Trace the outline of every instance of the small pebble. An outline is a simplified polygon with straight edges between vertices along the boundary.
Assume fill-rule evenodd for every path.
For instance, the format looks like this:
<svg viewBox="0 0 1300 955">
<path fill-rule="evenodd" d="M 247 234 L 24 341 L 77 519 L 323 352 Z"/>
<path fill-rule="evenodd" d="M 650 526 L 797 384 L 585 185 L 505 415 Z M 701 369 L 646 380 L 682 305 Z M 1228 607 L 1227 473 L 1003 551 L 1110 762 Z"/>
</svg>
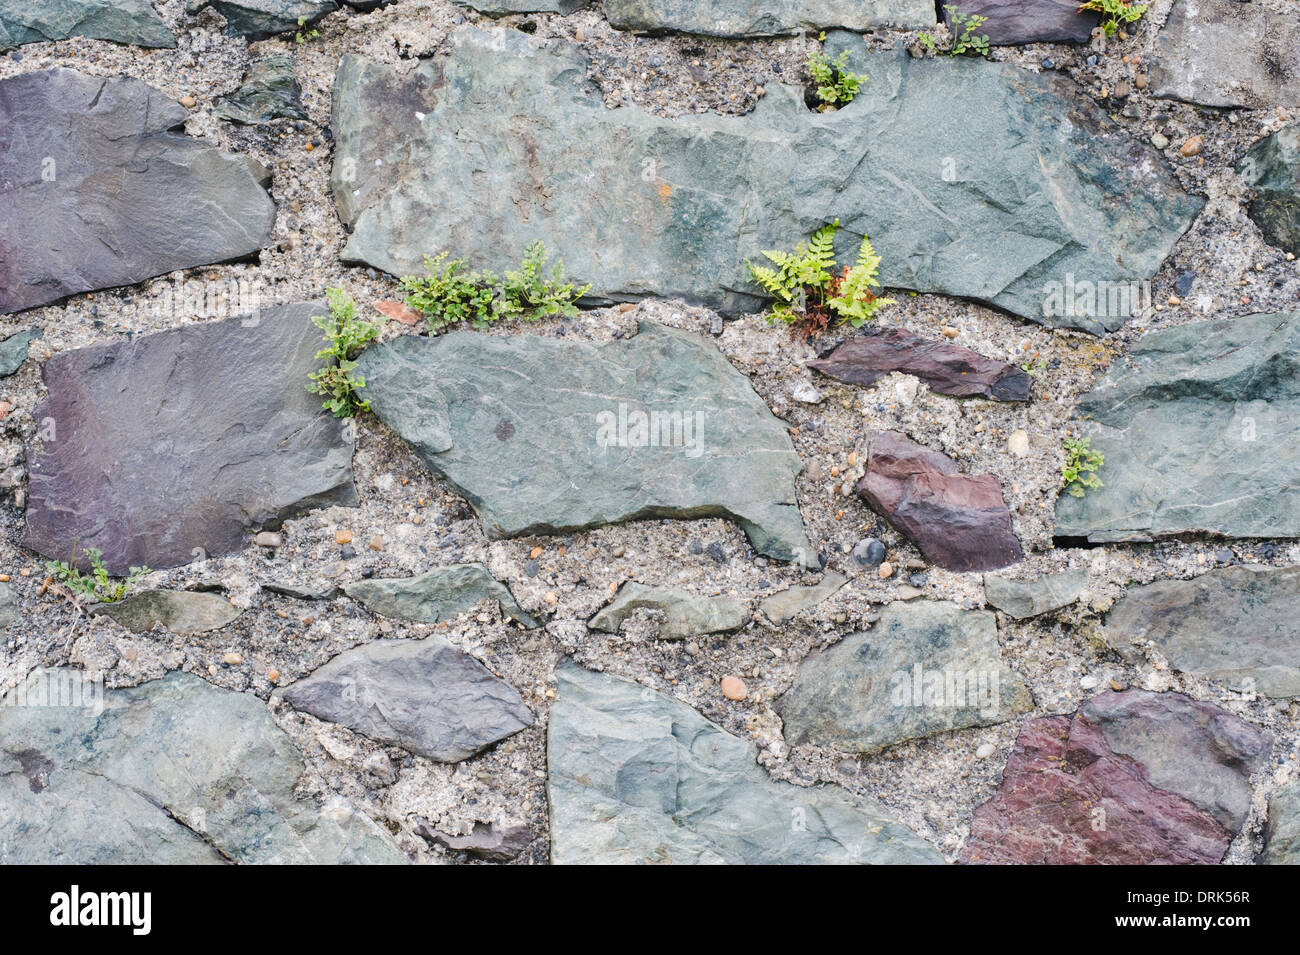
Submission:
<svg viewBox="0 0 1300 955">
<path fill-rule="evenodd" d="M 236 652 L 229 652 L 223 658 L 223 662 L 228 665 L 238 665 L 242 663 L 242 655 Z"/>
<path fill-rule="evenodd" d="M 1169 140 L 1162 132 L 1157 132 L 1152 134 L 1150 141 L 1155 148 L 1162 150 L 1169 146 Z"/>
<path fill-rule="evenodd" d="M 180 101 L 181 105 L 188 109 L 194 108 L 196 104 L 196 98 L 190 95 L 183 96 Z"/>
<path fill-rule="evenodd" d="M 335 542 L 340 545 L 349 544 L 354 540 L 352 532 L 345 530 L 341 530 L 335 533 Z"/>
<path fill-rule="evenodd" d="M 720 685 L 723 694 L 726 699 L 734 701 L 740 701 L 745 699 L 748 691 L 745 683 L 737 677 L 728 675 L 722 679 Z"/>
<path fill-rule="evenodd" d="M 1180 154 L 1185 157 L 1190 157 L 1195 156 L 1201 153 L 1203 148 L 1203 138 L 1199 135 L 1191 137 L 1184 142 L 1180 148 Z"/>
<path fill-rule="evenodd" d="M 878 574 L 883 579 L 887 579 L 892 576 L 894 569 L 891 563 L 885 560 L 879 567 Z"/>
<path fill-rule="evenodd" d="M 277 548 L 281 546 L 283 542 L 282 535 L 276 532 L 263 531 L 258 533 L 253 540 L 257 546 L 272 548 Z"/>
<path fill-rule="evenodd" d="M 874 538 L 864 538 L 853 548 L 852 555 L 856 563 L 860 566 L 878 566 L 885 560 L 886 551 L 882 543 Z"/>
<path fill-rule="evenodd" d="M 369 545 L 370 549 L 377 551 L 383 551 L 385 542 L 382 535 L 377 535 L 370 540 Z"/>
<path fill-rule="evenodd" d="M 976 758 L 983 759 L 991 757 L 996 751 L 995 745 L 988 743 L 984 743 L 979 746 L 975 752 Z"/>
<path fill-rule="evenodd" d="M 1025 457 L 1029 453 L 1030 445 L 1029 435 L 1023 429 L 1017 428 L 1011 434 L 1008 438 L 1007 444 L 1008 450 L 1011 454 L 1017 457 Z"/>
</svg>

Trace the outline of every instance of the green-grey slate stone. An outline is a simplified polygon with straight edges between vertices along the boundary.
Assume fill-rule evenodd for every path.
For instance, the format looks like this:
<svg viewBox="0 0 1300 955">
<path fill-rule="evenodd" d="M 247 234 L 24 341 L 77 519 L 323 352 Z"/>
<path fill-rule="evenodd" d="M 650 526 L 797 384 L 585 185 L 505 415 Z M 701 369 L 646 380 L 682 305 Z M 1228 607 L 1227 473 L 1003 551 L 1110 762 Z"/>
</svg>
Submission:
<svg viewBox="0 0 1300 955">
<path fill-rule="evenodd" d="M 854 753 L 872 753 L 896 743 L 947 731 L 1006 722 L 1033 706 L 1029 690 L 1000 659 L 995 616 L 988 611 L 964 610 L 949 602 L 918 601 L 888 605 L 871 630 L 854 634 L 803 661 L 790 688 L 776 703 L 785 725 L 785 738 L 792 746 L 807 742 Z"/>
<path fill-rule="evenodd" d="M 1026 619 L 1068 606 L 1078 600 L 1081 593 L 1088 581 L 1087 569 L 1071 569 L 1059 573 L 1046 575 L 1030 580 L 1017 580 L 988 574 L 984 578 L 985 599 L 989 604 L 1016 619 Z"/>
<path fill-rule="evenodd" d="M 556 667 L 557 697 L 548 717 L 547 756 L 552 861 L 557 864 L 806 864 L 829 863 L 890 864 L 943 864 L 941 853 L 902 825 L 890 811 L 871 799 L 856 799 L 834 786 L 804 788 L 773 781 L 756 763 L 754 745 L 723 730 L 687 705 L 625 679 L 588 671 L 565 659 Z"/>
<path fill-rule="evenodd" d="M 760 609 L 768 619 L 777 624 L 786 623 L 803 611 L 819 604 L 833 595 L 847 583 L 847 577 L 837 572 L 828 570 L 818 584 L 806 587 L 794 586 L 764 599 L 760 605 Z"/>
<path fill-rule="evenodd" d="M 9 336 L 0 342 L 0 377 L 5 377 L 15 373 L 27 358 L 31 341 L 40 337 L 44 333 L 41 328 L 34 326 L 25 330 Z"/>
<path fill-rule="evenodd" d="M 300 29 L 299 18 L 305 18 L 302 28 L 308 28 L 318 20 L 339 8 L 339 4 L 333 0 L 188 0 L 186 7 L 188 13 L 195 13 L 207 6 L 224 16 L 230 28 L 251 39 L 260 39 Z"/>
<path fill-rule="evenodd" d="M 1206 532 L 1229 537 L 1300 537 L 1300 311 L 1197 322 L 1148 333 L 1108 370 L 1097 388 L 1079 400 L 1078 417 L 1087 423 L 1093 449 L 1103 453 L 1106 462 L 1098 473 L 1105 486 L 1078 498 L 1063 494 L 1057 499 L 1055 536 L 1103 543 Z"/>
<path fill-rule="evenodd" d="M 422 459 L 470 502 L 491 538 L 570 533 L 633 519 L 726 517 L 738 523 L 760 554 L 817 567 L 817 555 L 806 539 L 794 492 L 794 478 L 802 468 L 786 429 L 713 344 L 697 335 L 643 322 L 635 336 L 598 345 L 552 337 L 454 332 L 435 337 L 407 336 L 367 349 L 355 370 L 367 380 L 365 394 L 376 416 L 416 448 Z M 634 432 L 602 434 L 602 423 L 619 418 L 621 407 L 632 421 L 636 412 L 681 416 L 683 427 L 654 446 L 631 446 Z"/>
<path fill-rule="evenodd" d="M 20 625 L 25 622 L 26 618 L 18 602 L 17 597 L 12 588 L 9 584 L 0 582 L 0 630 Z"/>
<path fill-rule="evenodd" d="M 159 625 L 176 634 L 193 634 L 218 629 L 232 622 L 240 616 L 241 611 L 223 597 L 215 594 L 185 591 L 151 591 L 128 597 L 120 602 L 101 604 L 92 611 L 110 618 L 127 629 L 138 632 L 146 632 Z"/>
<path fill-rule="evenodd" d="M 308 117 L 301 104 L 299 87 L 295 77 L 292 58 L 286 55 L 275 55 L 253 61 L 245 73 L 239 88 L 220 102 L 214 112 L 215 117 L 244 125 L 265 124 L 280 118 L 304 120 Z"/>
<path fill-rule="evenodd" d="M 366 579 L 347 584 L 343 588 L 345 593 L 379 615 L 428 623 L 435 623 L 450 619 L 471 609 L 482 600 L 497 600 L 504 615 L 531 628 L 538 626 L 538 622 L 524 612 L 516 602 L 506 585 L 495 579 L 482 564 L 470 563 L 435 568 L 422 574 L 408 578 Z"/>
<path fill-rule="evenodd" d="M 663 612 L 665 619 L 658 631 L 658 638 L 666 640 L 678 640 L 705 634 L 730 632 L 742 628 L 750 619 L 748 605 L 743 601 L 728 597 L 707 597 L 672 588 L 650 587 L 630 580 L 622 586 L 615 597 L 588 622 L 589 628 L 616 634 L 625 620 L 638 610 L 645 609 Z"/>
<path fill-rule="evenodd" d="M 76 36 L 87 37 L 144 47 L 171 48 L 176 46 L 175 37 L 147 0 L 0 0 L 0 51 L 29 43 L 61 40 Z"/>
<path fill-rule="evenodd" d="M 731 38 L 760 37 L 839 27 L 860 32 L 888 25 L 906 29 L 933 26 L 936 21 L 935 6 L 925 0 L 605 0 L 604 9 L 607 20 L 615 28 L 647 33 L 677 32 Z"/>
<path fill-rule="evenodd" d="M 1222 681 L 1234 689 L 1251 689 L 1273 698 L 1300 698 L 1300 568 L 1236 566 L 1218 569 L 1189 580 L 1167 580 L 1130 588 L 1105 618 L 1106 641 L 1127 658 L 1138 662 L 1146 658 L 1138 643 L 1151 640 L 1174 669 L 1206 679 Z"/>
<path fill-rule="evenodd" d="M 522 13 L 558 13 L 562 15 L 568 15 L 590 6 L 590 0 L 454 0 L 458 5 L 467 6 L 490 16 L 498 16 Z"/>
<path fill-rule="evenodd" d="M 1248 208 L 1250 217 L 1259 227 L 1266 242 L 1300 256 L 1300 127 L 1292 125 L 1284 128 L 1255 144 L 1238 167 L 1238 171 L 1256 190 Z"/>
<path fill-rule="evenodd" d="M 1259 861 L 1263 864 L 1282 865 L 1300 865 L 1300 783 L 1292 783 L 1269 796 L 1263 848 Z"/>
<path fill-rule="evenodd" d="M 340 217 L 352 232 L 342 256 L 401 276 L 422 271 L 424 256 L 445 250 L 479 268 L 513 269 L 527 243 L 541 239 L 590 290 L 593 302 L 671 296 L 732 312 L 757 310 L 763 303 L 744 266 L 764 249 L 789 248 L 831 219 L 840 219 L 839 260 L 851 260 L 865 231 L 883 257 L 882 284 L 981 300 L 1036 321 L 1097 331 L 1119 327 L 1129 317 L 1106 299 L 1071 315 L 1052 292 L 1087 282 L 1133 283 L 1151 278 L 1203 203 L 1183 192 L 1162 157 L 1118 127 L 1068 78 L 969 57 L 912 60 L 901 51 L 872 53 L 857 39 L 855 70 L 871 76 L 849 106 L 826 114 L 807 109 L 802 90 L 773 84 L 752 114 L 735 118 L 702 113 L 667 119 L 631 105 L 607 110 L 578 48 L 509 30 L 463 27 L 451 34 L 449 53 L 424 60 L 413 71 L 349 56 L 341 61 L 334 88 L 332 185 Z"/>
</svg>

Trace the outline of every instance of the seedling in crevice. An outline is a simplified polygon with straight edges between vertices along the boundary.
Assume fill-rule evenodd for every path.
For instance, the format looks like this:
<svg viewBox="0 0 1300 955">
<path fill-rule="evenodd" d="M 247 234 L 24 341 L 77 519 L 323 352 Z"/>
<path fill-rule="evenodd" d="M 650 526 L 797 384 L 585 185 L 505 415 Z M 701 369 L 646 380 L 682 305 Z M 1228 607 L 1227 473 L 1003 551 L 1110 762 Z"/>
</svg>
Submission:
<svg viewBox="0 0 1300 955">
<path fill-rule="evenodd" d="M 1089 437 L 1080 439 L 1066 439 L 1064 443 L 1066 458 L 1061 470 L 1064 490 L 1073 497 L 1083 498 L 1087 490 L 1098 489 L 1105 486 L 1096 474 L 1104 464 L 1104 455 L 1091 449 Z"/>
<path fill-rule="evenodd" d="M 315 29 L 305 30 L 309 18 L 306 16 L 301 16 L 297 18 L 297 30 L 294 37 L 295 44 L 302 44 L 319 37 L 319 31 Z"/>
<path fill-rule="evenodd" d="M 848 69 L 849 51 L 845 50 L 833 61 L 822 50 L 815 50 L 808 55 L 807 65 L 814 81 L 819 111 L 837 109 L 852 101 L 867 77 L 863 74 L 856 74 Z"/>
<path fill-rule="evenodd" d="M 83 556 L 91 563 L 91 574 L 82 573 L 76 566 L 78 548 L 75 542 L 68 561 L 47 561 L 45 565 L 47 573 L 52 580 L 66 587 L 72 594 L 107 603 L 119 602 L 126 596 L 142 576 L 151 570 L 146 566 L 130 567 L 126 578 L 115 583 L 111 580 L 102 558 L 102 551 L 96 548 L 87 548 L 82 551 Z"/>
<path fill-rule="evenodd" d="M 311 318 L 324 333 L 327 346 L 316 353 L 316 359 L 326 361 L 325 366 L 310 374 L 307 391 L 326 397 L 322 406 L 339 418 L 348 417 L 369 410 L 369 404 L 358 394 L 365 385 L 365 378 L 355 373 L 356 359 L 366 346 L 378 338 L 383 322 L 370 322 L 358 319 L 354 301 L 340 288 L 330 288 L 327 292 L 330 314 Z"/>
<path fill-rule="evenodd" d="M 1123 26 L 1133 23 L 1140 19 L 1148 9 L 1149 4 L 1137 4 L 1124 0 L 1087 0 L 1079 8 L 1079 12 L 1086 11 L 1100 12 L 1102 16 L 1100 25 L 1106 37 L 1111 37 Z"/>
<path fill-rule="evenodd" d="M 976 33 L 988 18 L 977 14 L 963 15 L 954 4 L 946 4 L 944 9 L 948 11 L 951 21 L 950 28 L 951 37 L 948 49 L 941 48 L 935 36 L 927 32 L 918 35 L 918 41 L 923 48 L 938 55 L 955 56 L 968 54 L 988 57 L 990 46 L 988 36 Z"/>
</svg>

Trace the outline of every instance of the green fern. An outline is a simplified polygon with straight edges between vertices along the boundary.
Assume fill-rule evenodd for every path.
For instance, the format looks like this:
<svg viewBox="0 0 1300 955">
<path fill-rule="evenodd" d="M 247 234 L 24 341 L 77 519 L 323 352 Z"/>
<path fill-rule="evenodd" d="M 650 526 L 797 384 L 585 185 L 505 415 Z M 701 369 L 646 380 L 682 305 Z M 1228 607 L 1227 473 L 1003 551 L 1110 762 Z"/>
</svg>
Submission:
<svg viewBox="0 0 1300 955">
<path fill-rule="evenodd" d="M 877 276 L 881 259 L 872 246 L 868 237 L 864 236 L 855 265 L 845 270 L 835 295 L 826 300 L 828 308 L 839 316 L 841 322 L 845 322 L 857 328 L 872 320 L 879 308 L 894 303 L 893 299 L 878 297 L 871 291 L 872 287 L 879 287 Z"/>
</svg>

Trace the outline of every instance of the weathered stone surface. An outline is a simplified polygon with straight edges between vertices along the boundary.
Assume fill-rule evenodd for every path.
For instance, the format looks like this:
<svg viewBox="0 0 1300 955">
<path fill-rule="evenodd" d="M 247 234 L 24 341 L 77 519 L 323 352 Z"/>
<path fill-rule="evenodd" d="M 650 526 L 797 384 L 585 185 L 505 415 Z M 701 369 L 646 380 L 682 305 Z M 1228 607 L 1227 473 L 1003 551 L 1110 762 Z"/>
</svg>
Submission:
<svg viewBox="0 0 1300 955">
<path fill-rule="evenodd" d="M 267 244 L 274 224 L 275 206 L 260 182 L 266 173 L 252 160 L 223 152 L 178 130 L 189 114 L 183 107 L 140 81 L 123 77 L 107 79 L 60 68 L 0 79 L 0 129 L 6 130 L 0 156 L 0 233 L 0 314 L 46 304 L 76 293 L 130 284 L 175 270 L 248 256 Z"/>
<path fill-rule="evenodd" d="M 1094 541 L 1145 540 L 1187 533 L 1208 532 L 1230 537 L 1300 537 L 1300 405 L 1300 311 L 1194 323 L 1149 333 L 1109 370 L 1098 387 L 1079 401 L 1078 416 L 1091 423 L 1092 448 L 1103 453 L 1106 461 L 1099 474 L 1105 486 L 1078 498 L 1061 494 L 1056 503 L 1056 536 Z"/>
<path fill-rule="evenodd" d="M 792 686 L 775 704 L 785 724 L 785 738 L 792 746 L 808 742 L 848 752 L 872 753 L 896 743 L 947 731 L 1003 723 L 1032 707 L 1032 698 L 1026 686 L 1000 661 L 995 616 L 987 611 L 964 610 L 949 602 L 916 601 L 885 606 L 879 621 L 867 632 L 856 633 L 802 661 Z"/>
<path fill-rule="evenodd" d="M 1001 401 L 1026 401 L 1030 398 L 1031 380 L 1025 371 L 1008 363 L 985 357 L 967 348 L 946 342 L 925 339 L 905 329 L 896 327 L 876 333 L 855 336 L 837 347 L 827 356 L 808 362 L 809 367 L 848 383 L 869 386 L 890 372 L 900 372 L 918 377 L 935 392 L 960 397 L 982 396 Z"/>
<path fill-rule="evenodd" d="M 43 329 L 34 326 L 23 331 L 12 334 L 0 342 L 0 377 L 5 377 L 14 373 L 27 360 L 30 342 L 43 335 Z"/>
<path fill-rule="evenodd" d="M 433 338 L 409 336 L 367 349 L 357 364 L 373 410 L 471 503 L 490 537 L 572 532 L 630 519 L 725 517 L 737 521 L 759 553 L 816 567 L 817 558 L 805 536 L 792 485 L 801 465 L 785 429 L 716 347 L 698 336 L 644 322 L 635 336 L 601 345 L 531 335 L 497 336 L 458 331 Z M 663 427 L 637 430 L 637 419 L 654 413 Z"/>
<path fill-rule="evenodd" d="M 155 11 L 149 0 L 0 0 L 0 52 L 27 43 L 60 40 L 75 36 L 83 36 L 144 47 L 171 48 L 176 46 L 175 37 Z"/>
<path fill-rule="evenodd" d="M 532 715 L 513 686 L 498 678 L 473 657 L 437 636 L 419 640 L 378 640 L 344 652 L 283 691 L 284 698 L 295 707 L 326 721 L 344 724 L 365 735 L 441 762 L 455 762 L 468 758 L 488 746 L 532 724 Z"/>
<path fill-rule="evenodd" d="M 25 618 L 13 589 L 7 583 L 0 583 L 0 629 L 3 629 L 20 625 L 24 622 Z"/>
<path fill-rule="evenodd" d="M 445 249 L 479 267 L 514 268 L 524 244 L 541 239 L 590 290 L 592 300 L 629 300 L 651 295 L 677 297 L 730 312 L 755 310 L 763 304 L 744 267 L 764 249 L 788 248 L 835 216 L 840 219 L 840 260 L 848 261 L 866 231 L 883 257 L 882 284 L 973 298 L 1041 322 L 1098 330 L 1120 326 L 1127 314 L 1070 314 L 1051 294 L 1068 282 L 1149 280 L 1203 203 L 1181 192 L 1163 159 L 1110 122 L 1069 79 L 970 58 L 912 60 L 901 51 L 872 54 L 856 39 L 854 69 L 871 77 L 849 107 L 825 113 L 808 110 L 800 90 L 773 84 L 749 116 L 691 115 L 669 119 L 629 106 L 607 110 L 579 51 L 511 30 L 485 32 L 466 27 L 452 33 L 450 54 L 426 60 L 411 72 L 346 56 L 335 83 L 333 127 L 338 145 L 331 179 L 340 216 L 352 232 L 342 257 L 399 274 L 419 272 L 425 255 Z"/>
<path fill-rule="evenodd" d="M 253 695 L 219 689 L 192 675 L 177 672 L 134 688 L 103 691 L 102 708 L 60 705 L 0 705 L 0 861 L 9 864 L 182 864 L 235 862 L 272 864 L 403 863 L 406 858 L 378 825 L 341 802 L 321 806 L 295 798 L 293 789 L 304 768 L 302 757 Z M 81 702 L 79 698 L 50 689 L 84 678 L 80 671 L 60 670 L 34 674 L 20 690 L 19 700 Z"/>
<path fill-rule="evenodd" d="M 532 841 L 532 834 L 527 827 L 522 825 L 499 828 L 495 825 L 477 824 L 469 834 L 462 836 L 448 834 L 425 822 L 417 827 L 416 833 L 452 851 L 463 851 L 472 856 L 490 861 L 507 862 L 519 855 Z"/>
<path fill-rule="evenodd" d="M 1300 15 L 1294 9 L 1283 13 L 1263 3 L 1243 3 L 1232 0 L 1176 0 L 1156 39 L 1154 49 L 1155 64 L 1151 71 L 1151 90 L 1157 95 L 1185 100 L 1209 106 L 1266 108 L 1300 105 L 1300 63 L 1295 54 L 1300 44 Z"/>
<path fill-rule="evenodd" d="M 556 666 L 557 699 L 550 711 L 547 745 L 552 861 L 557 864 L 672 863 L 678 864 L 729 863 L 794 864 L 804 863 L 941 864 L 942 856 L 872 800 L 855 800 L 836 787 L 800 788 L 772 781 L 756 762 L 753 744 L 729 734 L 686 705 L 633 682 L 583 669 L 567 659 Z"/>
<path fill-rule="evenodd" d="M 1300 127 L 1288 126 L 1255 144 L 1248 152 L 1239 169 L 1246 181 L 1255 187 L 1254 197 L 1248 207 L 1249 215 L 1261 231 L 1266 242 L 1300 256 Z"/>
<path fill-rule="evenodd" d="M 360 580 L 343 586 L 347 595 L 360 602 L 373 612 L 385 616 L 430 623 L 451 619 L 471 609 L 483 600 L 494 600 L 499 604 L 502 614 L 531 628 L 538 626 L 538 622 L 522 610 L 505 584 L 495 579 L 482 564 L 471 563 L 434 568 L 416 577 Z"/>
<path fill-rule="evenodd" d="M 1026 619 L 1066 607 L 1078 600 L 1088 581 L 1088 570 L 1080 568 L 1042 576 L 1031 580 L 1017 580 L 991 575 L 984 577 L 985 598 L 989 604 L 1017 619 Z"/>
<path fill-rule="evenodd" d="M 960 571 L 993 570 L 1016 562 L 1022 558 L 1022 549 L 1011 529 L 1010 516 L 995 475 L 959 475 L 955 462 L 944 453 L 928 450 L 897 431 L 877 431 L 869 436 L 868 462 L 864 476 L 857 486 L 857 493 L 895 528 L 914 542 L 928 560 L 943 568 Z"/>
<path fill-rule="evenodd" d="M 34 414 L 46 437 L 34 436 L 26 454 L 30 463 L 26 545 L 48 556 L 65 560 L 74 546 L 100 548 L 109 573 L 122 576 L 133 565 L 166 568 L 243 548 L 250 532 L 313 506 L 356 503 L 351 478 L 351 442 L 345 438 L 344 423 L 328 415 L 304 386 L 322 341 L 310 317 L 323 311 L 316 303 L 296 303 L 265 311 L 254 317 L 195 324 L 126 341 L 58 353 L 42 367 L 48 395 Z"/>
<path fill-rule="evenodd" d="M 482 13 L 492 16 L 520 13 L 558 13 L 562 15 L 568 15 L 590 6 L 590 0 L 453 0 L 459 4 L 470 7 Z"/>
<path fill-rule="evenodd" d="M 818 605 L 838 592 L 847 582 L 848 578 L 836 571 L 828 570 L 818 584 L 806 587 L 792 586 L 763 600 L 760 605 L 760 609 L 766 617 L 774 623 L 780 624 L 788 622 L 804 611 Z"/>
<path fill-rule="evenodd" d="M 1107 616 L 1105 630 L 1109 644 L 1132 661 L 1146 659 L 1139 642 L 1151 641 L 1174 668 L 1207 679 L 1222 681 L 1234 689 L 1252 689 L 1271 697 L 1286 698 L 1300 697 L 1300 568 L 1238 566 L 1215 570 L 1190 580 L 1166 580 L 1129 589 Z"/>
<path fill-rule="evenodd" d="M 607 19 L 614 28 L 646 33 L 676 32 L 723 37 L 761 37 L 837 27 L 860 32 L 888 25 L 906 29 L 927 27 L 935 23 L 935 8 L 923 0 L 605 0 L 604 9 Z"/>
<path fill-rule="evenodd" d="M 630 580 L 621 587 L 615 597 L 588 622 L 589 628 L 616 634 L 624 622 L 637 611 L 644 609 L 663 613 L 664 621 L 658 630 L 658 638 L 666 640 L 677 640 L 699 635 L 730 632 L 742 628 L 750 619 L 749 607 L 743 600 L 727 597 L 707 597 L 672 588 L 651 587 Z"/>
<path fill-rule="evenodd" d="M 1086 42 L 1100 21 L 1100 15 L 1094 12 L 1080 12 L 1077 0 L 962 0 L 955 5 L 963 16 L 979 15 L 988 18 L 976 31 L 977 35 L 986 35 L 991 45 L 1015 45 L 1039 42 Z M 951 27 L 951 10 L 943 9 L 943 20 Z"/>
<path fill-rule="evenodd" d="M 1261 864 L 1284 865 L 1300 865 L 1300 783 L 1293 783 L 1269 796 L 1267 819 L 1264 832 L 1264 845 L 1259 860 Z"/>
<path fill-rule="evenodd" d="M 302 106 L 299 87 L 295 77 L 292 57 L 285 55 L 274 55 L 253 61 L 245 73 L 240 87 L 222 101 L 213 112 L 216 117 L 240 124 L 249 125 L 265 124 L 279 118 L 304 119 L 308 117 Z"/>
<path fill-rule="evenodd" d="M 224 16 L 230 28 L 251 39 L 261 39 L 299 29 L 299 18 L 305 18 L 306 27 L 339 8 L 339 3 L 334 0 L 187 0 L 187 12 L 194 13 L 208 6 Z"/>
<path fill-rule="evenodd" d="M 189 634 L 218 629 L 232 622 L 240 616 L 241 611 L 224 598 L 216 594 L 184 591 L 151 591 L 128 597 L 119 603 L 101 604 L 92 611 L 108 617 L 131 631 L 144 632 L 159 626 L 176 634 Z"/>
</svg>

